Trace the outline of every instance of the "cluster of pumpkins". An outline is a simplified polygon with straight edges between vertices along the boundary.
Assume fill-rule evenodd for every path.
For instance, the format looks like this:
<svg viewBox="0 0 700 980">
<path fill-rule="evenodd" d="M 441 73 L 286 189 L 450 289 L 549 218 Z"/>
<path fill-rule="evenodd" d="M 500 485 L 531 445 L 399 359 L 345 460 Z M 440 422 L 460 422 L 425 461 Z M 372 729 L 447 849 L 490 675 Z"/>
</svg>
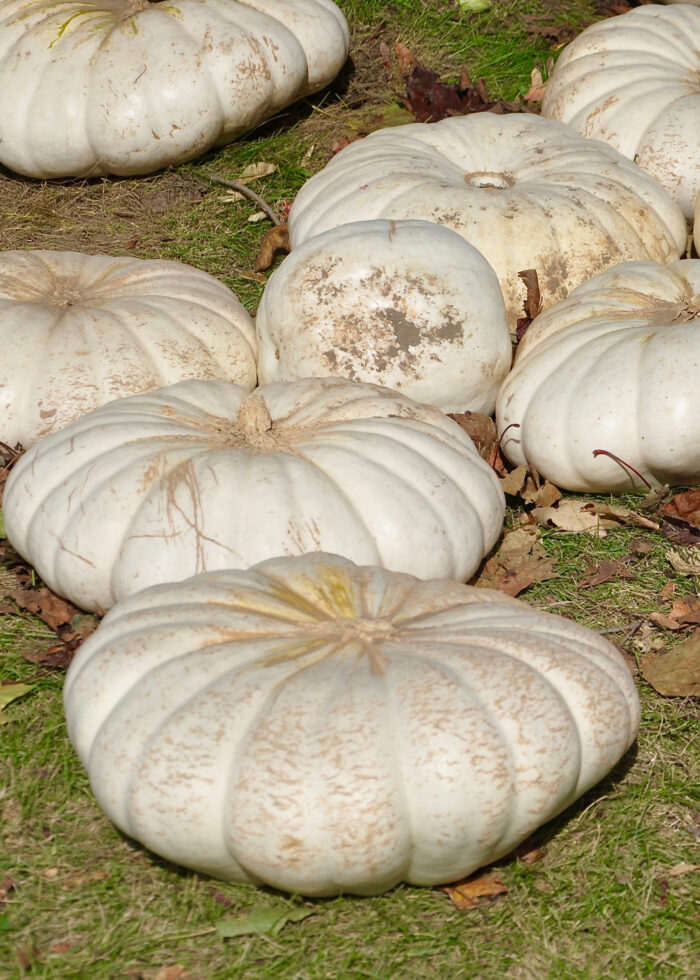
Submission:
<svg viewBox="0 0 700 980">
<path fill-rule="evenodd" d="M 700 260 L 683 259 L 700 180 L 700 9 L 650 5 L 593 26 L 561 53 L 540 116 L 482 114 L 379 131 L 343 150 L 302 188 L 289 214 L 291 253 L 268 279 L 255 323 L 229 289 L 205 273 L 177 263 L 40 251 L 0 252 L 1 441 L 29 447 L 8 478 L 3 507 L 7 537 L 52 588 L 85 609 L 108 613 L 72 663 L 64 686 L 68 730 L 101 806 L 120 829 L 168 859 L 227 880 L 263 883 L 309 895 L 374 894 L 403 881 L 426 885 L 454 880 L 503 855 L 606 774 L 634 740 L 640 720 L 637 694 L 621 655 L 599 635 L 514 599 L 464 585 L 500 536 L 505 506 L 500 481 L 447 411 L 495 412 L 507 455 L 569 489 L 615 491 L 649 483 L 700 483 Z M 145 173 L 232 140 L 283 105 L 330 82 L 348 54 L 348 26 L 331 0 L 186 0 L 168 5 L 139 0 L 5 0 L 0 10 L 0 163 L 34 177 Z M 519 271 L 537 269 L 543 310 L 526 332 L 511 372 L 511 337 L 524 300 Z"/>
</svg>

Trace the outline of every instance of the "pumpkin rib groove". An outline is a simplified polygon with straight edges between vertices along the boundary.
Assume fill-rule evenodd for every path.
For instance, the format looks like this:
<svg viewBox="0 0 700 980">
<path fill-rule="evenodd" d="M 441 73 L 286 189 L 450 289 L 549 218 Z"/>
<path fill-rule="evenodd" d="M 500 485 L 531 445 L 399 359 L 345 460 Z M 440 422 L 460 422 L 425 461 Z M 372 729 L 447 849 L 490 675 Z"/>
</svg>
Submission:
<svg viewBox="0 0 700 980">
<path fill-rule="evenodd" d="M 366 447 L 369 451 L 369 441 L 349 450 L 349 454 L 355 456 L 361 460 L 364 467 L 377 473 L 382 473 L 392 481 L 406 483 L 420 500 L 437 518 L 441 516 L 431 501 L 425 496 L 423 480 L 411 481 L 409 475 L 405 470 L 397 474 L 395 467 L 390 468 L 378 460 L 367 455 L 363 451 Z M 348 500 L 348 488 L 339 482 L 340 477 L 334 473 L 332 478 L 317 459 L 312 459 L 313 465 L 328 477 L 344 499 Z M 404 444 L 402 450 L 411 454 L 410 462 L 406 469 L 410 470 L 420 458 L 425 458 L 423 453 L 419 453 Z M 390 451 L 393 447 L 390 439 L 380 434 L 373 434 L 372 444 L 381 447 L 381 442 L 385 442 L 385 448 Z M 387 560 L 377 545 L 377 556 L 382 564 Z M 454 552 L 450 546 L 450 561 L 454 566 Z M 362 526 L 368 529 L 362 517 Z M 352 509 L 357 513 L 356 506 Z"/>
<path fill-rule="evenodd" d="M 449 521 L 445 521 L 444 511 L 439 509 L 435 501 L 430 498 L 425 478 L 416 479 L 411 476 L 411 470 L 421 458 L 431 458 L 426 454 L 425 447 L 421 446 L 422 451 L 418 453 L 412 446 L 402 445 L 403 454 L 410 453 L 410 459 L 407 464 L 402 458 L 392 460 L 393 465 L 391 469 L 378 460 L 369 456 L 370 444 L 369 440 L 353 448 L 353 454 L 362 460 L 363 466 L 375 472 L 380 472 L 391 478 L 391 482 L 398 482 L 410 487 L 415 500 L 432 514 L 441 530 L 449 527 Z M 449 549 L 450 563 L 452 568 L 457 568 L 457 553 L 453 545 L 452 536 L 445 534 L 445 543 Z M 481 531 L 482 545 L 484 536 L 481 517 L 473 503 L 469 502 L 476 527 Z M 460 487 L 441 466 L 439 472 L 443 482 L 448 481 L 459 494 Z M 393 449 L 390 439 L 382 435 L 373 437 L 371 445 L 375 445 L 384 441 L 387 450 Z M 388 562 L 377 543 L 377 553 L 382 564 Z M 339 487 L 340 476 L 334 476 L 334 481 Z M 399 474 L 396 468 L 397 461 L 402 467 Z M 347 496 L 347 489 L 343 487 L 343 496 Z M 444 504 L 450 511 L 452 505 Z M 432 460 L 434 467 L 438 468 L 437 464 Z"/>
</svg>

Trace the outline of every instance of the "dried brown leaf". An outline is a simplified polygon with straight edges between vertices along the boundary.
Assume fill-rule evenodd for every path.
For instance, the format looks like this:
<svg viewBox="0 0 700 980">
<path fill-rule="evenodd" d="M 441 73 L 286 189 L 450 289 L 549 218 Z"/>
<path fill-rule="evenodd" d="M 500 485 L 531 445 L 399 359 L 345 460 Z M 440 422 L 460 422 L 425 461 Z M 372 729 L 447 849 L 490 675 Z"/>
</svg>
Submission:
<svg viewBox="0 0 700 980">
<path fill-rule="evenodd" d="M 531 72 L 531 84 L 527 93 L 525 94 L 524 99 L 528 103 L 541 101 L 546 90 L 546 83 L 543 79 L 542 74 L 538 68 L 533 68 Z"/>
<path fill-rule="evenodd" d="M 532 509 L 531 516 L 542 526 L 551 526 L 556 527 L 564 531 L 582 533 L 593 533 L 603 538 L 607 534 L 602 525 L 594 505 L 589 501 L 570 499 L 559 501 L 557 507 L 540 507 Z"/>
<path fill-rule="evenodd" d="M 678 574 L 696 577 L 700 577 L 700 550 L 690 547 L 671 550 L 664 555 Z"/>
<path fill-rule="evenodd" d="M 650 620 L 668 629 L 676 631 L 688 626 L 700 625 L 700 596 L 689 594 L 676 599 L 673 603 L 670 613 L 663 613 L 655 612 L 650 615 Z"/>
<path fill-rule="evenodd" d="M 659 508 L 659 513 L 670 520 L 680 521 L 684 522 L 700 532 L 700 487 L 683 492 L 677 493 L 666 503 Z"/>
<path fill-rule="evenodd" d="M 652 552 L 655 547 L 654 541 L 645 537 L 639 537 L 631 539 L 629 547 L 630 554 L 643 556 Z"/>
<path fill-rule="evenodd" d="M 700 870 L 700 864 L 693 864 L 682 862 L 675 865 L 666 871 L 666 874 L 673 877 L 680 876 Z"/>
<path fill-rule="evenodd" d="M 265 235 L 262 239 L 256 259 L 254 268 L 257 273 L 267 270 L 271 266 L 275 256 L 278 251 L 290 252 L 290 247 L 288 226 L 287 223 L 273 226 Z"/>
<path fill-rule="evenodd" d="M 483 875 L 477 878 L 472 877 L 449 885 L 441 886 L 440 889 L 448 895 L 453 905 L 460 910 L 465 910 L 477 907 L 482 899 L 492 902 L 497 896 L 508 893 L 508 888 L 503 880 L 493 875 Z"/>
<path fill-rule="evenodd" d="M 501 487 L 504 493 L 513 496 L 518 496 L 524 487 L 529 474 L 528 466 L 521 464 L 507 474 L 501 481 Z"/>
<path fill-rule="evenodd" d="M 186 980 L 188 975 L 185 967 L 181 965 L 169 965 L 161 968 L 153 976 L 153 980 Z"/>
<path fill-rule="evenodd" d="M 671 697 L 700 697 L 700 631 L 696 630 L 686 639 L 669 650 L 663 650 L 650 654 L 643 659 L 641 666 L 642 675 L 659 694 Z"/>
<path fill-rule="evenodd" d="M 603 561 L 598 564 L 591 563 L 581 579 L 578 581 L 578 588 L 590 588 L 607 582 L 617 578 L 633 579 L 636 576 L 620 562 L 616 560 L 610 561 Z"/>
<path fill-rule="evenodd" d="M 450 413 L 449 417 L 453 419 L 470 436 L 482 458 L 489 460 L 494 452 L 498 444 L 498 437 L 495 423 L 492 418 L 480 413 L 470 411 L 463 413 Z"/>
<path fill-rule="evenodd" d="M 16 889 L 16 881 L 8 876 L 1 880 L 0 881 L 0 905 L 2 905 L 10 892 Z"/>
<path fill-rule="evenodd" d="M 495 589 L 511 596 L 516 596 L 526 588 L 535 582 L 547 580 L 557 576 L 556 560 L 548 555 L 540 541 L 540 532 L 534 525 L 517 528 L 506 533 L 499 549 L 486 563 L 483 569 L 474 582 L 478 587 Z"/>
<path fill-rule="evenodd" d="M 537 487 L 530 477 L 527 481 L 522 493 L 522 497 L 525 502 L 534 504 L 537 507 L 548 507 L 562 499 L 563 495 L 561 491 L 553 484 L 547 481 Z"/>
<path fill-rule="evenodd" d="M 21 610 L 30 612 L 40 618 L 54 631 L 66 624 L 79 612 L 78 608 L 57 595 L 47 588 L 43 587 L 38 589 L 14 589 L 8 593 L 8 598 L 12 599 Z"/>
</svg>

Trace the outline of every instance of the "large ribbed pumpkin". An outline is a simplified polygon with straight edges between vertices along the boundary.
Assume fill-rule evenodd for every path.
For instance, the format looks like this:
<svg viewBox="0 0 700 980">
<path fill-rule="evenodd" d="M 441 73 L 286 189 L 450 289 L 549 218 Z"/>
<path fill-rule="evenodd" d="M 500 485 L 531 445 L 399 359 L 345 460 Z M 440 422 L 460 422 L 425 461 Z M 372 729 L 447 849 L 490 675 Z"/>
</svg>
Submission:
<svg viewBox="0 0 700 980">
<path fill-rule="evenodd" d="M 177 0 L 171 3 L 145 0 L 4 0 L 0 6 L 0 163 L 20 173 L 41 178 L 108 174 L 143 174 L 192 158 L 212 146 L 229 142 L 289 103 L 329 84 L 346 59 L 349 41 L 347 22 L 331 0 Z"/>
<path fill-rule="evenodd" d="M 530 114 L 497 115 L 487 112 L 447 119 L 433 124 L 413 124 L 380 130 L 347 146 L 301 188 L 288 217 L 293 248 L 322 232 L 354 220 L 419 218 L 442 224 L 459 233 L 483 254 L 499 278 L 511 331 L 522 313 L 525 290 L 518 272 L 536 269 L 544 308 L 565 297 L 576 285 L 613 264 L 632 259 L 668 262 L 678 258 L 687 245 L 687 227 L 680 210 L 659 183 L 607 144 L 583 138 L 568 126 Z"/>
<path fill-rule="evenodd" d="M 108 401 L 191 378 L 215 378 L 240 384 L 250 391 L 256 384 L 256 344 L 253 320 L 229 288 L 204 272 L 177 262 L 38 250 L 0 252 L 0 439 L 11 446 L 18 442 L 27 447 L 41 437 Z"/>
<path fill-rule="evenodd" d="M 430 222 L 379 220 L 349 223 L 316 236 L 292 251 L 268 280 L 256 316 L 260 383 L 314 376 L 336 376 L 385 385 L 417 400 L 436 405 L 447 412 L 493 412 L 496 394 L 511 365 L 512 350 L 498 278 L 480 253 L 448 228 Z"/>
<path fill-rule="evenodd" d="M 225 880 L 255 882 L 309 895 L 376 894 L 402 881 L 427 885 L 454 880 L 503 855 L 606 775 L 633 741 L 639 722 L 639 705 L 631 675 L 619 653 L 600 635 L 500 594 L 443 580 L 422 581 L 375 567 L 359 567 L 334 555 L 271 559 L 246 572 L 222 570 L 146 590 L 116 606 L 78 652 L 66 679 L 64 695 L 69 736 L 87 769 L 98 803 L 121 830 L 167 859 Z"/>
<path fill-rule="evenodd" d="M 590 26 L 564 49 L 548 82 L 542 104 L 543 115 L 568 123 L 585 136 L 608 142 L 662 182 L 690 219 L 700 183 L 700 9 L 684 3 L 667 6 L 652 3 Z"/>
<path fill-rule="evenodd" d="M 502 442 L 506 455 L 517 464 L 527 461 L 556 485 L 578 491 L 623 491 L 644 485 L 635 470 L 651 484 L 686 485 L 700 483 L 700 260 L 683 260 L 670 264 L 626 263 L 598 275 L 574 291 L 570 296 L 535 319 L 522 340 L 513 370 L 498 393 L 497 418 L 500 432 L 513 422 L 521 427 L 509 431 Z M 593 452 L 599 449 L 615 453 L 624 463 Z"/>
<path fill-rule="evenodd" d="M 16 549 L 31 562 L 50 587 L 85 608 L 108 608 L 118 599 L 151 584 L 179 580 L 204 570 L 247 567 L 268 557 L 329 549 L 361 562 L 379 564 L 427 578 L 439 575 L 466 580 L 501 533 L 505 502 L 498 479 L 459 426 L 435 407 L 422 405 L 386 388 L 329 378 L 265 385 L 250 394 L 240 386 L 214 381 L 189 381 L 110 403 L 40 441 L 15 466 L 6 485 L 3 505 L 6 533 Z"/>
</svg>

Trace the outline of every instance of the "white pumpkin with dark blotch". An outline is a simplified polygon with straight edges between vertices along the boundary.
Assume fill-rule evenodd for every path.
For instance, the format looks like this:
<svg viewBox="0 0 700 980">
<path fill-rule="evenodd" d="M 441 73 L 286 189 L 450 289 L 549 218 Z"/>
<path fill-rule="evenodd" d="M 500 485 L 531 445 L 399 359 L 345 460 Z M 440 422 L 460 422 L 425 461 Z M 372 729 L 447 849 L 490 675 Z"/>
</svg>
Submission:
<svg viewBox="0 0 700 980">
<path fill-rule="evenodd" d="M 445 576 L 466 581 L 498 538 L 504 515 L 504 498 L 498 478 L 457 423 L 432 406 L 424 406 L 385 388 L 330 378 L 266 385 L 249 394 L 243 387 L 215 381 L 191 381 L 110 403 L 41 441 L 19 460 L 7 482 L 3 504 L 7 537 L 52 589 L 86 609 L 108 608 L 119 599 L 149 585 L 182 579 L 204 570 L 247 567 L 271 556 L 330 550 L 363 563 L 374 563 L 423 577 Z"/>
<path fill-rule="evenodd" d="M 419 401 L 431 403 L 448 412 L 474 411 L 492 414 L 498 389 L 510 367 L 513 352 L 498 278 L 481 254 L 451 230 L 429 222 L 376 220 L 346 224 L 314 237 L 292 251 L 268 280 L 256 317 L 260 383 L 314 376 L 337 376 L 385 385 Z"/>
<path fill-rule="evenodd" d="M 69 736 L 88 772 L 96 800 L 119 829 L 168 860 L 224 880 L 261 884 L 313 896 L 380 893 L 402 881 L 425 886 L 456 880 L 503 856 L 607 774 L 633 742 L 639 725 L 639 703 L 630 671 L 612 644 L 590 630 L 497 593 L 444 580 L 422 581 L 375 567 L 360 567 L 331 554 L 271 559 L 247 571 L 222 570 L 146 590 L 116 606 L 78 652 L 65 679 L 64 698 Z"/>
<path fill-rule="evenodd" d="M 500 432 L 513 422 L 521 426 L 505 434 L 502 447 L 509 460 L 519 464 L 527 461 L 552 482 L 567 489 L 600 492 L 620 492 L 645 485 L 631 467 L 652 485 L 700 484 L 700 260 L 682 260 L 671 264 L 627 263 L 603 273 L 576 289 L 566 300 L 535 318 L 522 340 L 513 369 L 501 389 L 497 403 L 497 423 Z M 593 452 L 600 449 L 616 454 L 624 463 Z"/>
<path fill-rule="evenodd" d="M 660 184 L 607 144 L 583 138 L 568 126 L 530 114 L 497 115 L 485 112 L 463 117 L 448 118 L 434 124 L 411 124 L 378 131 L 346 147 L 302 187 L 290 211 L 289 220 L 291 243 L 295 249 L 311 237 L 348 222 L 376 218 L 429 220 L 453 229 L 480 251 L 495 271 L 500 283 L 511 333 L 522 314 L 526 291 L 518 273 L 531 268 L 537 270 L 543 307 L 553 304 L 590 276 L 616 263 L 633 259 L 669 262 L 679 257 L 687 245 L 687 225 L 680 210 Z"/>
<path fill-rule="evenodd" d="M 692 217 L 694 201 L 700 185 L 700 9 L 688 4 L 661 5 L 646 5 L 590 26 L 564 49 L 548 82 L 542 104 L 543 115 L 565 122 L 587 137 L 604 140 L 636 162 L 664 185 L 688 218 Z"/>
<path fill-rule="evenodd" d="M 4 0 L 0 6 L 0 163 L 20 173 L 37 178 L 142 174 L 185 161 L 236 138 L 288 104 L 329 84 L 346 60 L 350 37 L 344 16 L 331 0 L 181 0 L 172 3 L 143 0 Z"/>
<path fill-rule="evenodd" d="M 177 262 L 38 250 L 0 252 L 0 440 L 12 446 L 19 442 L 25 447 L 108 401 L 187 379 L 219 379 L 237 383 L 251 391 L 256 382 L 256 341 L 253 320 L 233 293 L 219 281 L 199 270 Z"/>
</svg>

